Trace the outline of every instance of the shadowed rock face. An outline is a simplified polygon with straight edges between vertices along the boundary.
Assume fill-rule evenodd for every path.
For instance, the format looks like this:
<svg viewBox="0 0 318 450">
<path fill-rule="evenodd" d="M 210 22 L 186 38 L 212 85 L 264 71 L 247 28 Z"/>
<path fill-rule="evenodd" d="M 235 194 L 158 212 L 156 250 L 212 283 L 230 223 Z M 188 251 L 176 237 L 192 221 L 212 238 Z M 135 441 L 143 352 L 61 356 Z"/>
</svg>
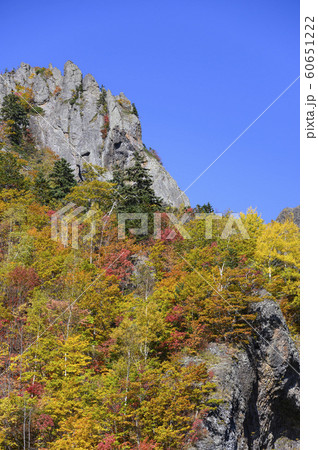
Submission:
<svg viewBox="0 0 318 450">
<path fill-rule="evenodd" d="M 17 85 L 33 89 L 35 104 L 43 109 L 44 113 L 42 117 L 36 114 L 31 117 L 30 122 L 31 131 L 40 145 L 49 147 L 56 153 L 70 162 L 77 175 L 84 161 L 109 169 L 105 178 L 111 179 L 113 166 L 117 164 L 123 168 L 132 165 L 133 151 L 144 152 L 148 167 L 153 178 L 153 187 L 156 195 L 163 198 L 166 203 L 172 206 L 189 205 L 188 197 L 180 190 L 176 182 L 155 158 L 144 151 L 141 128 L 139 119 L 133 112 L 133 108 L 130 102 L 123 93 L 114 97 L 108 89 L 106 94 L 104 104 L 100 104 L 101 91 L 93 76 L 88 74 L 83 78 L 81 71 L 73 62 L 67 61 L 64 67 L 64 76 L 59 69 L 51 67 L 44 72 L 24 63 L 14 72 L 4 74 L 0 81 L 0 105 L 4 96 L 15 90 Z M 108 130 L 105 132 L 105 120 L 108 121 Z"/>
<path fill-rule="evenodd" d="M 297 350 L 289 334 L 288 329 L 278 304 L 270 299 L 266 299 L 253 305 L 253 309 L 257 314 L 256 333 L 244 350 L 234 350 L 223 344 L 213 344 L 209 345 L 207 360 L 212 360 L 210 367 L 215 375 L 215 380 L 218 386 L 218 396 L 226 400 L 214 411 L 210 411 L 203 424 L 202 437 L 196 442 L 192 448 L 206 450 L 269 449 L 299 449 L 299 358 Z"/>
<path fill-rule="evenodd" d="M 286 208 L 281 211 L 276 220 L 278 222 L 282 223 L 290 218 L 292 218 L 293 222 L 299 227 L 300 227 L 300 206 L 298 206 L 294 208 Z"/>
</svg>

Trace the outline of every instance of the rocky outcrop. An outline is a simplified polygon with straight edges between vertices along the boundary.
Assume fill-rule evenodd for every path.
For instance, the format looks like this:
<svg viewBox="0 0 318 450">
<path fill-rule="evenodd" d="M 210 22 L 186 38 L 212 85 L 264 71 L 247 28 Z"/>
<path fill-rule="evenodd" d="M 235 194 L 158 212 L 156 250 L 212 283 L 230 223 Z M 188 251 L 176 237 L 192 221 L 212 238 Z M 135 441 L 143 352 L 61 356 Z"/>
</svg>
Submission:
<svg viewBox="0 0 318 450">
<path fill-rule="evenodd" d="M 61 157 L 70 162 L 75 171 L 79 174 L 83 165 L 84 161 L 107 168 L 106 180 L 112 178 L 112 169 L 116 163 L 123 168 L 132 165 L 133 151 L 144 152 L 146 159 L 146 164 L 153 178 L 153 187 L 156 195 L 163 198 L 166 203 L 172 206 L 189 205 L 189 201 L 187 197 L 179 188 L 176 182 L 156 159 L 150 154 L 145 151 L 142 139 L 141 125 L 131 103 L 122 92 L 119 96 L 113 96 L 109 90 L 102 95 L 102 91 L 93 76 L 88 74 L 83 78 L 81 71 L 73 62 L 67 61 L 64 67 L 64 76 L 59 70 L 50 65 L 48 69 L 38 68 L 22 63 L 17 70 L 3 74 L 0 78 L 0 105 L 4 96 L 20 87 L 32 89 L 36 106 L 40 106 L 43 110 L 42 116 L 35 114 L 31 116 L 30 123 L 31 131 L 39 144 L 50 148 Z"/>
<path fill-rule="evenodd" d="M 298 206 L 294 208 L 290 208 L 288 207 L 282 210 L 275 221 L 282 223 L 291 218 L 295 224 L 299 227 L 300 227 L 300 206 Z"/>
<path fill-rule="evenodd" d="M 205 359 L 215 374 L 214 379 L 218 386 L 217 395 L 225 401 L 214 410 L 209 412 L 202 425 L 201 436 L 191 449 L 213 450 L 262 449 L 299 449 L 299 359 L 297 350 L 289 334 L 288 329 L 278 304 L 274 300 L 267 299 L 254 305 L 253 309 L 257 314 L 257 319 L 255 327 L 256 333 L 245 349 L 235 349 L 222 344 L 210 344 Z"/>
</svg>

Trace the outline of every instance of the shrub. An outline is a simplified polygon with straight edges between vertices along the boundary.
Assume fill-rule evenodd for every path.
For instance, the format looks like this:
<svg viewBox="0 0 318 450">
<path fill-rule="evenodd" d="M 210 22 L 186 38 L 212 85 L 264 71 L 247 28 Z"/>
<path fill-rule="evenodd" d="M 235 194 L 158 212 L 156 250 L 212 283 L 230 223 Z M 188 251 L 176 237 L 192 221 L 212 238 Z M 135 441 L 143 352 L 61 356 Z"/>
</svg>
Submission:
<svg viewBox="0 0 318 450">
<path fill-rule="evenodd" d="M 101 129 L 102 139 L 105 140 L 107 136 L 109 128 L 109 115 L 107 114 L 105 114 L 103 119 L 104 121 L 104 123 Z"/>
<path fill-rule="evenodd" d="M 60 86 L 56 86 L 55 90 L 54 90 L 52 95 L 54 96 L 60 93 L 62 89 L 61 88 Z"/>
<path fill-rule="evenodd" d="M 45 67 L 40 67 L 36 66 L 35 69 L 35 71 L 36 75 L 41 74 L 43 74 L 45 70 Z"/>
<path fill-rule="evenodd" d="M 77 102 L 76 101 L 80 96 L 83 92 L 83 87 L 82 82 L 75 88 L 77 89 L 73 90 L 73 95 L 71 99 L 69 101 L 70 104 L 73 105 Z"/>
<path fill-rule="evenodd" d="M 35 71 L 36 75 L 40 74 L 47 78 L 51 77 L 53 75 L 52 70 L 44 67 L 40 67 L 36 66 L 35 69 Z"/>
<path fill-rule="evenodd" d="M 120 98 L 117 100 L 120 105 L 124 108 L 126 109 L 130 108 L 131 104 L 131 102 L 129 100 L 121 98 Z"/>
<path fill-rule="evenodd" d="M 162 161 L 156 150 L 150 147 L 148 151 L 152 157 L 153 156 L 162 166 Z"/>
</svg>

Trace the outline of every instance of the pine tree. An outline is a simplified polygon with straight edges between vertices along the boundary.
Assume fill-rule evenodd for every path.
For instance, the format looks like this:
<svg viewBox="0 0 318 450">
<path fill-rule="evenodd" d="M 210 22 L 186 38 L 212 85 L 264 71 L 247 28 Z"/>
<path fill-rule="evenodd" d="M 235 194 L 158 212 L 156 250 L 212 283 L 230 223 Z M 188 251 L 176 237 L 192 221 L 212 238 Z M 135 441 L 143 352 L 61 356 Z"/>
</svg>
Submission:
<svg viewBox="0 0 318 450">
<path fill-rule="evenodd" d="M 12 93 L 4 97 L 0 113 L 2 120 L 7 122 L 10 126 L 9 138 L 12 144 L 19 145 L 21 144 L 24 131 L 25 131 L 29 124 L 28 118 L 26 110 L 23 106 L 18 96 Z"/>
<path fill-rule="evenodd" d="M 69 163 L 63 158 L 55 162 L 53 169 L 50 175 L 51 183 L 52 181 L 52 197 L 57 200 L 61 200 L 70 192 L 72 187 L 76 185 L 76 181 L 73 172 Z"/>
<path fill-rule="evenodd" d="M 209 201 L 207 204 L 203 204 L 202 206 L 198 204 L 195 209 L 195 211 L 199 213 L 203 213 L 210 214 L 214 212 L 214 210 Z"/>
<path fill-rule="evenodd" d="M 117 185 L 117 192 L 119 204 L 119 210 L 123 212 L 154 212 L 163 206 L 161 198 L 157 197 L 152 187 L 153 180 L 149 173 L 149 169 L 144 167 L 145 159 L 143 155 L 135 151 L 134 156 L 134 165 L 130 167 L 124 172 L 120 172 L 117 168 L 114 172 L 113 182 Z"/>
<path fill-rule="evenodd" d="M 152 186 L 152 178 L 149 174 L 149 169 L 144 167 L 145 159 L 143 155 L 135 151 L 134 156 L 134 165 L 123 171 L 117 167 L 114 171 L 112 183 L 116 185 L 114 195 L 118 205 L 116 210 L 120 213 L 148 213 L 148 233 L 142 237 L 137 238 L 137 240 L 145 238 L 153 234 L 154 225 L 153 214 L 162 208 L 162 199 L 156 196 Z M 136 219 L 137 220 L 130 220 L 130 227 L 139 229 L 140 225 L 140 220 Z"/>
<path fill-rule="evenodd" d="M 122 203 L 124 199 L 126 190 L 125 181 L 125 171 L 121 169 L 118 165 L 115 165 L 113 172 L 113 177 L 111 181 L 115 186 L 114 197 L 115 200 L 117 200 L 117 203 Z"/>
<path fill-rule="evenodd" d="M 132 113 L 135 114 L 139 119 L 139 115 L 137 109 L 134 102 L 133 104 L 132 102 Z"/>
<path fill-rule="evenodd" d="M 24 186 L 24 176 L 20 173 L 21 165 L 18 161 L 16 157 L 15 157 L 10 153 L 4 152 L 0 152 L 0 189 L 10 189 L 8 188 L 22 189 Z"/>
<path fill-rule="evenodd" d="M 42 170 L 40 170 L 37 175 L 34 181 L 34 191 L 37 198 L 42 205 L 44 204 L 48 204 L 51 198 L 51 190 L 46 179 Z"/>
</svg>

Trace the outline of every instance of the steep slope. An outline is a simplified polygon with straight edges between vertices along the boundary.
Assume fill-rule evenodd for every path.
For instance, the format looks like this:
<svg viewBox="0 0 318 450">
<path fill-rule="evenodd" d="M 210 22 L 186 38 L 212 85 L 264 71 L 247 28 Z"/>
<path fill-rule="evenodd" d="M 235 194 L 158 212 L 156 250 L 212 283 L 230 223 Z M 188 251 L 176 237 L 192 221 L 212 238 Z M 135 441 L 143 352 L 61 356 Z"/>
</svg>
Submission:
<svg viewBox="0 0 318 450">
<path fill-rule="evenodd" d="M 130 102 L 123 93 L 114 97 L 110 91 L 101 90 L 93 76 L 88 73 L 84 78 L 79 68 L 69 60 L 64 67 L 64 76 L 59 70 L 50 65 L 48 69 L 33 67 L 23 62 L 16 71 L 6 72 L 0 79 L 0 105 L 4 96 L 12 91 L 30 89 L 33 94 L 34 105 L 41 107 L 44 112 L 42 116 L 35 114 L 31 117 L 30 126 L 33 134 L 40 145 L 51 148 L 55 153 L 69 161 L 79 177 L 84 161 L 107 168 L 107 179 L 111 179 L 113 166 L 117 164 L 121 167 L 127 167 L 132 163 L 133 151 L 144 152 L 147 161 L 147 165 L 153 178 L 153 187 L 156 195 L 163 198 L 166 203 L 172 206 L 189 205 L 189 201 L 186 195 L 182 193 L 177 184 L 156 158 L 146 151 L 142 141 L 142 135 L 140 122 L 135 110 Z"/>
<path fill-rule="evenodd" d="M 299 356 L 279 306 L 264 289 L 260 295 L 264 297 L 263 301 L 254 305 L 252 310 L 257 313 L 256 332 L 254 337 L 245 348 L 238 351 L 223 344 L 214 343 L 210 345 L 207 354 L 207 359 L 214 374 L 218 387 L 218 394 L 225 401 L 215 410 L 211 410 L 202 424 L 201 436 L 192 448 L 203 450 L 229 450 L 246 449 L 250 450 L 299 449 Z"/>
</svg>

